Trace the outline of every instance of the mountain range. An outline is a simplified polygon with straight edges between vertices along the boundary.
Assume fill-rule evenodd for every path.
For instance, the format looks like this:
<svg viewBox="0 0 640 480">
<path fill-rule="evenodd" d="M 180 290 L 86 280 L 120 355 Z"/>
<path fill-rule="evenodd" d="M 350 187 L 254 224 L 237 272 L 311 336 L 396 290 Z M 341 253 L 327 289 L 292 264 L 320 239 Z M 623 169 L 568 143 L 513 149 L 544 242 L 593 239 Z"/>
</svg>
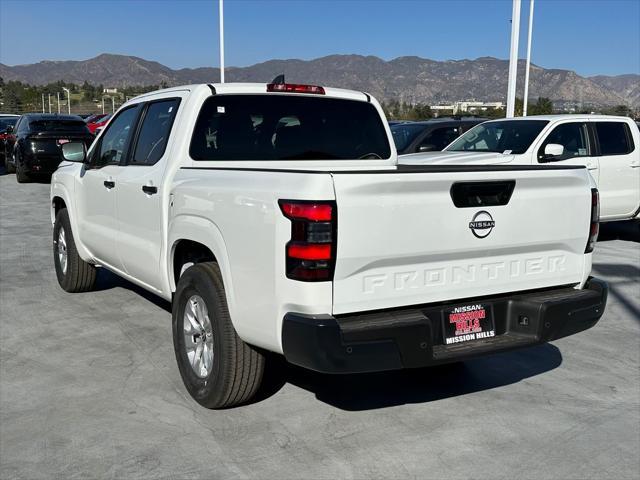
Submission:
<svg viewBox="0 0 640 480">
<path fill-rule="evenodd" d="M 483 57 L 472 60 L 458 60 L 436 61 L 413 56 L 399 57 L 389 61 L 373 56 L 349 55 L 332 55 L 310 60 L 289 59 L 285 60 L 272 60 L 246 67 L 230 67 L 224 72 L 228 82 L 269 82 L 276 76 L 284 73 L 288 82 L 319 84 L 365 91 L 382 100 L 397 100 L 412 103 L 444 103 L 462 100 L 504 101 L 506 97 L 508 61 L 491 57 Z M 102 54 L 97 57 L 81 61 L 44 61 L 33 64 L 11 66 L 0 64 L 0 75 L 5 81 L 16 80 L 35 85 L 42 85 L 60 80 L 80 84 L 86 81 L 92 84 L 113 87 L 166 84 L 170 86 L 183 84 L 216 82 L 219 78 L 219 69 L 210 67 L 173 69 L 159 63 L 132 56 L 108 54 Z M 640 74 L 584 77 L 570 70 L 544 68 L 531 64 L 529 98 L 548 97 L 556 103 L 601 106 L 624 104 L 634 108 L 640 108 Z M 518 84 L 520 97 L 524 78 L 524 60 L 520 60 Z"/>
</svg>

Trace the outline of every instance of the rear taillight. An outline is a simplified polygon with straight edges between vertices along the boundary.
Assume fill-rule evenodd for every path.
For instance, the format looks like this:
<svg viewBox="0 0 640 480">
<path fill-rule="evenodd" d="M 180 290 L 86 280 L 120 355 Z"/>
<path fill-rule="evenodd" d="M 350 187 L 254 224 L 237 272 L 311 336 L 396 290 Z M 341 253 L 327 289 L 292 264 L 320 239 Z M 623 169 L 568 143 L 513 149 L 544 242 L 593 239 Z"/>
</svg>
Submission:
<svg viewBox="0 0 640 480">
<path fill-rule="evenodd" d="M 303 281 L 332 281 L 335 267 L 336 247 L 336 234 L 337 218 L 336 203 L 331 201 L 314 201 L 280 200 L 279 204 L 283 213 L 291 222 L 291 238 L 286 247 L 286 276 L 291 279 Z"/>
<path fill-rule="evenodd" d="M 591 189 L 591 211 L 590 228 L 588 240 L 585 251 L 585 253 L 591 253 L 594 249 L 596 241 L 598 236 L 599 230 L 599 195 L 598 190 L 594 188 L 595 189 Z"/>
<path fill-rule="evenodd" d="M 316 94 L 324 95 L 325 91 L 323 87 L 314 85 L 293 84 L 281 83 L 272 83 L 267 85 L 267 92 L 295 93 Z"/>
</svg>

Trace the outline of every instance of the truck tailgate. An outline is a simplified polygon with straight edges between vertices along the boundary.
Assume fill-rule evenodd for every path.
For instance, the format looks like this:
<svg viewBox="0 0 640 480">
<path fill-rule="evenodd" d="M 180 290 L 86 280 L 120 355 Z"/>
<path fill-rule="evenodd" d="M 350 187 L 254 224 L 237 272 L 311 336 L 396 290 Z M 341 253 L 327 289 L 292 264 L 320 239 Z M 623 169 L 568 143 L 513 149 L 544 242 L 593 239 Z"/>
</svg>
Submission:
<svg viewBox="0 0 640 480">
<path fill-rule="evenodd" d="M 338 233 L 336 265 L 333 287 L 333 314 L 341 314 L 476 297 L 584 282 L 589 270 L 590 257 L 584 254 L 589 233 L 591 196 L 587 171 L 581 168 L 489 167 L 483 168 L 429 168 L 352 174 L 337 172 L 333 174 L 338 213 Z M 483 189 L 478 182 L 493 184 Z"/>
</svg>

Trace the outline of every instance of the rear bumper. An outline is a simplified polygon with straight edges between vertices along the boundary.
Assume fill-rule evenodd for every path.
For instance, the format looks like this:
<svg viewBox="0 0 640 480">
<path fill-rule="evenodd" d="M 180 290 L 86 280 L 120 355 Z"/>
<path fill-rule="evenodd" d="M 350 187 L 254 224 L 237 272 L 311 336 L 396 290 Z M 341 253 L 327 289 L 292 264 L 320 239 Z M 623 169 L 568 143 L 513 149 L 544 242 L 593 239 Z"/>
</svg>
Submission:
<svg viewBox="0 0 640 480">
<path fill-rule="evenodd" d="M 481 299 L 482 303 L 492 305 L 495 327 L 495 336 L 464 343 L 444 344 L 442 311 L 451 305 L 430 305 L 346 316 L 312 315 L 289 313 L 284 317 L 282 335 L 284 355 L 289 362 L 316 371 L 328 373 L 345 373 L 368 372 L 419 367 L 453 362 L 481 355 L 511 350 L 543 343 L 577 333 L 595 325 L 603 314 L 607 299 L 608 285 L 600 280 L 591 277 L 583 290 L 565 288 Z"/>
<path fill-rule="evenodd" d="M 22 165 L 26 173 L 42 173 L 49 174 L 55 172 L 62 160 L 61 154 L 29 154 L 22 157 Z"/>
</svg>

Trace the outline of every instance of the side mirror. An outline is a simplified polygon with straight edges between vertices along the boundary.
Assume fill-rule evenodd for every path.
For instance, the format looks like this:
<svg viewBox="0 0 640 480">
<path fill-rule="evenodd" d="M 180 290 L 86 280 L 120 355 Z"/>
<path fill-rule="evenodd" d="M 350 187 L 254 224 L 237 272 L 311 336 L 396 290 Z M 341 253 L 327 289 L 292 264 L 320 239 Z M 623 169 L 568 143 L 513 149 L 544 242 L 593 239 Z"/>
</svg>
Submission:
<svg viewBox="0 0 640 480">
<path fill-rule="evenodd" d="M 62 154 L 64 159 L 68 161 L 73 162 L 84 163 L 86 159 L 86 145 L 82 142 L 70 142 L 62 145 Z"/>
<path fill-rule="evenodd" d="M 545 146 L 545 148 L 544 153 L 545 157 L 557 157 L 562 156 L 564 152 L 564 148 L 563 145 L 550 143 Z"/>
<path fill-rule="evenodd" d="M 4 133 L 9 134 L 13 133 L 14 129 L 14 126 L 12 125 L 8 125 Z"/>
<path fill-rule="evenodd" d="M 437 149 L 435 145 L 431 144 L 423 144 L 425 145 L 420 145 L 418 150 L 419 152 L 423 152 L 436 151 Z"/>
</svg>

